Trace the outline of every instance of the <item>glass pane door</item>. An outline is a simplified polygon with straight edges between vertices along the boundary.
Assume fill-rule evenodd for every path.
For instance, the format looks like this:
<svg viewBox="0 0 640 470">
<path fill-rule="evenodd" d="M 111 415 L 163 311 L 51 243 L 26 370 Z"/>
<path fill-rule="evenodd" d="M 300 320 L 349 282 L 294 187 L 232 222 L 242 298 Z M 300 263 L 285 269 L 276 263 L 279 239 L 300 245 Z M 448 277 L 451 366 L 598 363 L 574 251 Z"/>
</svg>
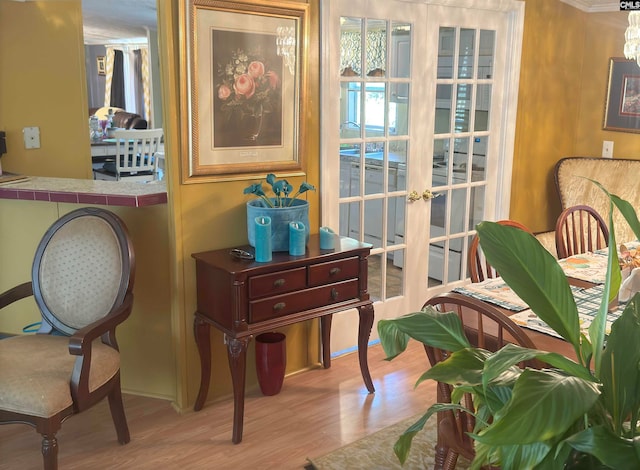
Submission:
<svg viewBox="0 0 640 470">
<path fill-rule="evenodd" d="M 481 220 L 507 217 L 517 91 L 517 81 L 524 9 L 521 1 L 483 0 L 483 8 L 459 8 L 416 1 L 326 0 L 322 2 L 324 63 L 322 71 L 322 150 L 321 179 L 322 223 L 338 230 L 341 235 L 370 243 L 368 290 L 374 300 L 375 319 L 391 318 L 420 309 L 426 298 L 468 282 L 467 251 L 476 224 Z M 353 348 L 358 323 L 356 313 L 334 314 L 331 344 L 333 353 Z M 375 323 L 371 338 L 377 338 Z"/>
<path fill-rule="evenodd" d="M 412 26 L 409 22 L 340 16 L 340 98 L 339 155 L 340 159 L 339 234 L 373 244 L 373 248 L 369 263 L 369 292 L 374 300 L 381 301 L 404 294 L 404 278 L 402 271 L 404 257 L 405 207 L 407 184 L 406 175 L 409 146 L 408 121 L 409 108 Z"/>
<path fill-rule="evenodd" d="M 467 278 L 467 250 L 476 224 L 485 218 L 485 203 L 488 178 L 487 165 L 492 134 L 489 125 L 491 114 L 491 98 L 493 87 L 496 31 L 492 30 L 448 26 L 439 28 L 436 87 L 435 122 L 433 133 L 433 151 L 431 188 L 437 197 L 432 200 L 430 226 L 428 287 L 441 286 Z"/>
</svg>

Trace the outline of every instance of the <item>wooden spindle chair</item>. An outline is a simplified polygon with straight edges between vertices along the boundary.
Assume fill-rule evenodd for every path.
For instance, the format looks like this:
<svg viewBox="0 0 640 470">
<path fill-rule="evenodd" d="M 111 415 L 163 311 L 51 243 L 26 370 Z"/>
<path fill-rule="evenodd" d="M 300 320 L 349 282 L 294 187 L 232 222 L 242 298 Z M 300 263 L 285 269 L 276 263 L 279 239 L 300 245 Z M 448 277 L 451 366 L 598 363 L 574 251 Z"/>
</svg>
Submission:
<svg viewBox="0 0 640 470">
<path fill-rule="evenodd" d="M 607 247 L 608 243 L 609 231 L 607 226 L 603 219 L 598 212 L 591 207 L 586 205 L 577 205 L 569 207 L 562 211 L 557 220 L 555 232 L 555 237 L 557 254 L 560 259 L 579 254 L 590 252 Z"/>
</svg>

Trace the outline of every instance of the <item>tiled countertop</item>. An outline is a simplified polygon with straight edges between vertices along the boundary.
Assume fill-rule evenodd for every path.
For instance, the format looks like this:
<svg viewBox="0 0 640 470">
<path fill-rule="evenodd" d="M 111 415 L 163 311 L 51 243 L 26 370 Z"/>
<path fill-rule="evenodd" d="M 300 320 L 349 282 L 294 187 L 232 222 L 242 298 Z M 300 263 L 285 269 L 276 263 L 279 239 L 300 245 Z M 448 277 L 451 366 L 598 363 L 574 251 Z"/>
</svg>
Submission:
<svg viewBox="0 0 640 470">
<path fill-rule="evenodd" d="M 28 177 L 28 179 L 0 184 L 0 199 L 43 201 L 118 206 L 141 207 L 167 203 L 166 183 L 162 181 L 147 183 L 59 178 L 39 177 Z"/>
</svg>

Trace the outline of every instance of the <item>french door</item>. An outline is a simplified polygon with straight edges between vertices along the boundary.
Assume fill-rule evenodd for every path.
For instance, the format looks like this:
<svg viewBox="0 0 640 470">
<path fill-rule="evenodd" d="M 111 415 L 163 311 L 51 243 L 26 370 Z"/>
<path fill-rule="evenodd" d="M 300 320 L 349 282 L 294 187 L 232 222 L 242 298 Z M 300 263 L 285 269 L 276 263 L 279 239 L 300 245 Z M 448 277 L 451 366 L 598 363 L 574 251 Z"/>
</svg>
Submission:
<svg viewBox="0 0 640 470">
<path fill-rule="evenodd" d="M 376 320 L 395 317 L 419 309 L 427 298 L 468 282 L 467 251 L 477 222 L 508 217 L 508 210 L 523 13 L 522 2 L 495 0 L 461 0 L 457 2 L 377 0 L 331 0 L 322 2 L 323 37 L 322 96 L 322 222 L 347 236 L 373 244 L 369 264 L 369 292 L 375 303 Z M 355 345 L 358 315 L 350 312 L 333 316 L 332 352 L 347 351 Z"/>
</svg>

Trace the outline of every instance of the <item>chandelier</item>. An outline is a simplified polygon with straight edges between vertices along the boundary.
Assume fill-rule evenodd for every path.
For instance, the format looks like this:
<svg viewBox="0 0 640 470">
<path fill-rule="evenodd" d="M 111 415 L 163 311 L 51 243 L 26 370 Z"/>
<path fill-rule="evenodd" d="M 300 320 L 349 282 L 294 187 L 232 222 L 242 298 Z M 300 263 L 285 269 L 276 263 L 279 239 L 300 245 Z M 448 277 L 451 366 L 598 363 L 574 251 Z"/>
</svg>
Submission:
<svg viewBox="0 0 640 470">
<path fill-rule="evenodd" d="M 625 34 L 624 56 L 628 59 L 635 59 L 640 67 L 640 11 L 630 11 L 628 18 L 629 25 L 627 28 Z"/>
<path fill-rule="evenodd" d="M 296 48 L 295 27 L 287 27 L 281 26 L 276 29 L 277 35 L 276 41 L 277 49 L 277 55 L 282 57 L 285 64 L 288 68 L 291 74 L 294 75 L 296 66 Z"/>
</svg>

